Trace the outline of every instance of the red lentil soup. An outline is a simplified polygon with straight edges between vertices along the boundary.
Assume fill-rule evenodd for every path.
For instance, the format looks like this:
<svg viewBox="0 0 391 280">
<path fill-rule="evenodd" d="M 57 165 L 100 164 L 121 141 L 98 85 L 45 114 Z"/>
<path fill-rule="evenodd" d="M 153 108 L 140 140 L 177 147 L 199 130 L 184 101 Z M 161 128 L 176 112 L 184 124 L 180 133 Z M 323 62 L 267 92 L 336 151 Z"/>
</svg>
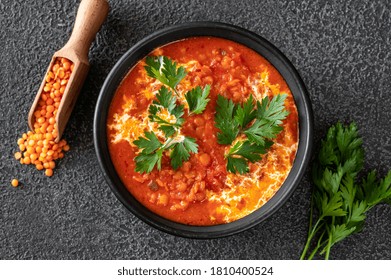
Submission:
<svg viewBox="0 0 391 280">
<path fill-rule="evenodd" d="M 164 55 L 184 66 L 188 74 L 177 87 L 180 98 L 177 102 L 184 102 L 184 93 L 198 85 L 203 86 L 211 84 L 210 101 L 202 114 L 189 116 L 185 112 L 182 130 L 185 135 L 195 138 L 199 147 L 197 154 L 191 154 L 190 159 L 177 170 L 173 170 L 167 157 L 163 157 L 161 170 L 154 169 L 150 174 L 140 174 L 135 171 L 135 158 L 140 150 L 132 143 L 149 130 L 156 131 L 157 127 L 148 119 L 148 108 L 162 84 L 156 80 L 148 77 L 144 68 L 146 59 L 140 61 L 131 69 L 118 88 L 110 107 L 107 122 L 107 134 L 111 158 L 119 177 L 132 195 L 146 207 L 157 214 L 166 218 L 180 223 L 192 225 L 212 225 L 232 222 L 249 214 L 261 207 L 276 193 L 286 179 L 293 164 L 298 144 L 298 116 L 293 97 L 286 83 L 278 71 L 263 57 L 249 48 L 235 42 L 215 37 L 194 37 L 166 45 L 154 50 L 150 55 Z M 259 162 L 249 164 L 250 172 L 242 175 L 227 172 L 224 154 L 227 147 L 217 143 L 217 129 L 214 122 L 216 101 L 218 93 L 236 102 L 244 102 L 251 94 L 257 101 L 266 96 L 272 97 L 282 93 L 286 94 L 285 107 L 290 113 L 283 123 L 283 129 L 272 146 Z"/>
</svg>

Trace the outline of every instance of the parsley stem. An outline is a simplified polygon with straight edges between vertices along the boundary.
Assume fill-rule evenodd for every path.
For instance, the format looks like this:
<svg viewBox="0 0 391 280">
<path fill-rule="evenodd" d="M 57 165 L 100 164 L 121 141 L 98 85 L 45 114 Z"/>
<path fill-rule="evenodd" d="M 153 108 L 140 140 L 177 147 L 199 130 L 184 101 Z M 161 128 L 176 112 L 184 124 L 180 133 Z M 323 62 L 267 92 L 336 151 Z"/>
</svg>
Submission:
<svg viewBox="0 0 391 280">
<path fill-rule="evenodd" d="M 332 234 L 331 229 L 334 225 L 335 221 L 335 216 L 333 216 L 332 219 L 331 225 L 329 231 L 328 241 L 327 245 L 326 250 L 325 260 L 328 260 L 329 258 L 331 248 L 332 244 Z"/>
<path fill-rule="evenodd" d="M 164 143 L 160 149 L 163 150 L 167 149 L 170 145 L 170 143 L 175 139 L 173 138 L 168 138 L 165 143 Z"/>
<path fill-rule="evenodd" d="M 317 229 L 319 223 L 323 218 L 324 217 L 320 217 L 314 227 L 312 227 L 313 221 L 314 201 L 314 193 L 313 191 L 311 195 L 310 210 L 310 214 L 308 232 L 308 238 L 300 258 L 302 260 L 304 259 L 306 255 L 310 245 L 312 239 L 316 233 L 319 229 Z M 319 248 L 317 246 L 316 250 L 313 251 L 309 258 L 310 259 L 311 257 L 311 260 L 313 256 Z M 322 235 L 319 240 L 323 237 L 323 233 Z M 318 244 L 319 246 L 319 241 Z"/>
<path fill-rule="evenodd" d="M 311 242 L 314 236 L 318 231 L 321 227 L 318 227 L 320 223 L 323 219 L 323 216 L 321 216 L 317 221 L 316 223 L 310 232 L 310 234 L 308 236 L 307 241 L 304 248 L 300 258 L 300 260 L 303 260 L 305 257 L 309 248 Z"/>
<path fill-rule="evenodd" d="M 326 240 L 321 243 L 320 243 L 323 237 L 324 233 L 323 232 L 320 238 L 319 237 L 318 243 L 316 247 L 312 252 L 308 258 L 308 260 L 312 260 L 315 255 L 319 249 L 327 244 L 328 240 Z"/>
<path fill-rule="evenodd" d="M 327 248 L 325 258 L 325 260 L 329 260 L 330 250 L 332 245 L 331 244 L 331 239 L 330 237 L 328 241 Z"/>
<path fill-rule="evenodd" d="M 313 191 L 311 195 L 310 210 L 310 216 L 309 221 L 308 236 L 310 233 L 310 231 L 312 227 L 313 220 L 313 216 L 314 202 L 314 193 Z"/>
</svg>

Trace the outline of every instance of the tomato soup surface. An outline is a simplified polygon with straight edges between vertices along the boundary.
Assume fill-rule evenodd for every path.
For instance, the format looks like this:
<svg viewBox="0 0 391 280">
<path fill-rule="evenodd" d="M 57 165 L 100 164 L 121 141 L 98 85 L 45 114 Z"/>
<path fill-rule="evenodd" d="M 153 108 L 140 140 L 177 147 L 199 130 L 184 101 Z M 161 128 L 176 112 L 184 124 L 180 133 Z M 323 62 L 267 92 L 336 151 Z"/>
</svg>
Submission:
<svg viewBox="0 0 391 280">
<path fill-rule="evenodd" d="M 148 108 L 162 84 L 158 81 L 148 76 L 144 68 L 146 59 L 141 60 L 131 69 L 118 88 L 110 107 L 107 122 L 107 133 L 109 149 L 113 164 L 122 181 L 132 195 L 146 207 L 161 216 L 180 223 L 192 225 L 210 225 L 228 223 L 243 217 L 263 206 L 279 189 L 289 174 L 296 154 L 298 143 L 298 116 L 293 97 L 285 81 L 276 69 L 264 58 L 252 50 L 236 42 L 214 37 L 194 37 L 166 45 L 154 50 L 150 55 L 155 56 L 164 55 L 177 62 L 179 66 L 185 67 L 188 73 L 177 87 L 179 104 L 184 101 L 184 93 L 197 86 L 211 85 L 208 105 L 202 114 L 188 116 L 186 108 L 182 133 L 197 140 L 198 154 L 191 154 L 189 160 L 176 170 L 171 167 L 168 156 L 163 156 L 161 170 L 154 169 L 150 174 L 140 174 L 135 171 L 135 158 L 140 151 L 133 141 L 144 135 L 145 131 L 157 131 L 157 127 L 148 119 Z M 249 164 L 250 172 L 244 175 L 227 172 L 224 154 L 228 146 L 218 144 L 214 116 L 216 112 L 216 100 L 219 93 L 237 103 L 243 103 L 252 94 L 255 100 L 260 100 L 266 96 L 272 97 L 278 94 L 286 94 L 285 107 L 289 114 L 282 124 L 283 129 L 275 140 L 273 145 L 259 162 Z"/>
</svg>

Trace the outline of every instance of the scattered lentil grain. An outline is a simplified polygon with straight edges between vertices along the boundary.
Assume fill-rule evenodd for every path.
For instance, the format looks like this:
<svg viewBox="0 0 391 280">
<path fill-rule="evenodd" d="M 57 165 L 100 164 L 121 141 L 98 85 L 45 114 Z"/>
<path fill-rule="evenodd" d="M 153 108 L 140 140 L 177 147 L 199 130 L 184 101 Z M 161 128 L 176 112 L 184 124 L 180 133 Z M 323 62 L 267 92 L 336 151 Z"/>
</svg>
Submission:
<svg viewBox="0 0 391 280">
<path fill-rule="evenodd" d="M 14 179 L 11 181 L 11 185 L 16 188 L 17 186 L 18 188 L 19 183 L 20 182 L 16 179 Z"/>
</svg>

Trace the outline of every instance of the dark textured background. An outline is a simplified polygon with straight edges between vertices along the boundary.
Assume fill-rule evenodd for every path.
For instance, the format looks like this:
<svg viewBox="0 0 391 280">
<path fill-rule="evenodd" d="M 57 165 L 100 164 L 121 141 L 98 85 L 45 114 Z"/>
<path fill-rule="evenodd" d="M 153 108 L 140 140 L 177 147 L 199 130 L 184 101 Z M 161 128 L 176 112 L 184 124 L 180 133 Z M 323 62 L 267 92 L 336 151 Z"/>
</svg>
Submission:
<svg viewBox="0 0 391 280">
<path fill-rule="evenodd" d="M 108 72 L 124 52 L 143 37 L 158 29 L 178 23 L 202 20 L 211 20 L 235 24 L 253 31 L 269 40 L 284 52 L 297 68 L 308 88 L 315 113 L 315 141 L 323 136 L 328 126 L 339 120 L 357 122 L 365 143 L 367 169 L 376 168 L 383 177 L 391 165 L 391 109 L 391 56 L 391 6 L 390 1 L 229 1 L 225 0 L 213 1 L 148 1 L 110 1 L 111 11 L 90 52 L 91 69 L 64 136 L 70 142 L 71 150 L 58 164 L 53 177 L 48 178 L 31 166 L 21 165 L 12 157 L 17 148 L 16 140 L 27 128 L 27 114 L 52 54 L 66 42 L 72 29 L 78 1 L 0 0 L 0 175 L 0 258 L 5 259 L 192 259 L 297 259 L 305 242 L 311 183 L 307 175 L 287 203 L 267 221 L 241 234 L 217 240 L 192 240 L 175 237 L 158 231 L 148 226 L 129 213 L 116 199 L 104 181 L 97 162 L 93 146 L 92 129 L 94 108 L 100 88 Z M 333 247 L 331 257 L 337 259 L 391 259 L 391 207 L 382 205 L 370 211 L 364 231 Z M 15 189 L 10 186 L 10 180 L 16 176 L 23 184 L 22 188 Z"/>
</svg>

